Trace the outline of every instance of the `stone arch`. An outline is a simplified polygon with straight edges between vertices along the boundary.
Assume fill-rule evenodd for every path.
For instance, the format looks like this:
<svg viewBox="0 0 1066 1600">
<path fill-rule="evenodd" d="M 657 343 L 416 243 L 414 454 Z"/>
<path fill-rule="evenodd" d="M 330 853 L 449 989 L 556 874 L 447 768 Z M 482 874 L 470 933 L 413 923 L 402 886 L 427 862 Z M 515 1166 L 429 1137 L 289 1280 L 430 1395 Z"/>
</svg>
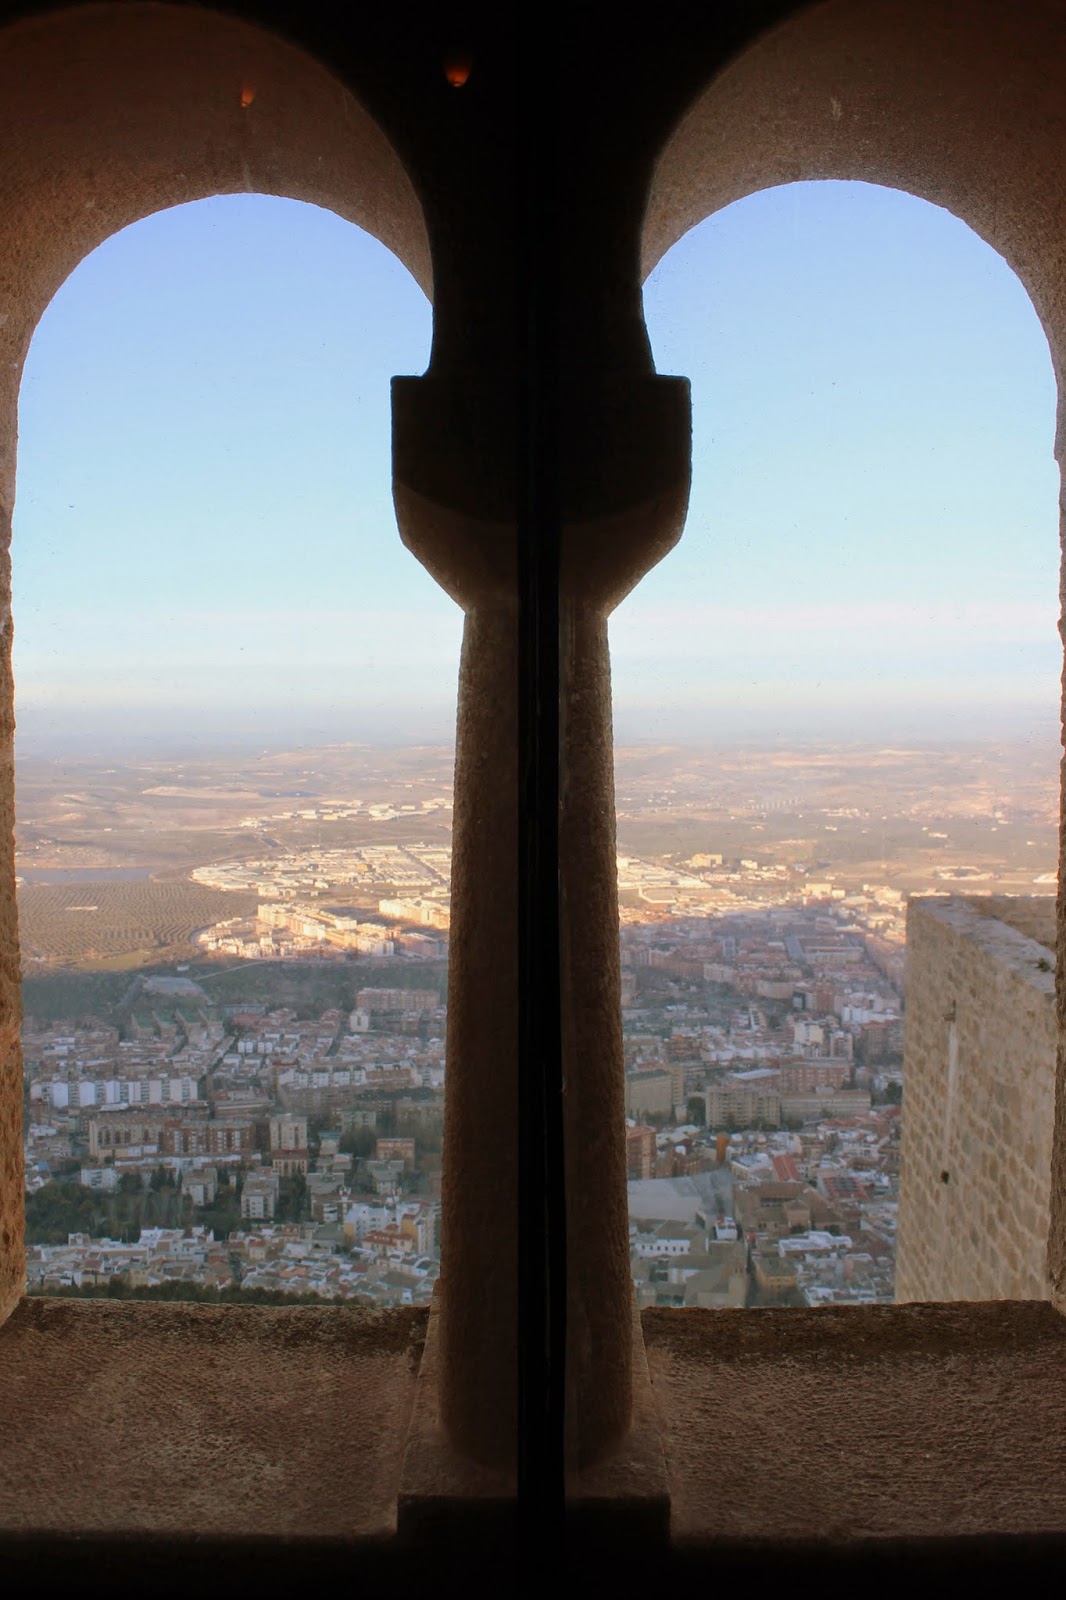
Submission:
<svg viewBox="0 0 1066 1600">
<path fill-rule="evenodd" d="M 1061 391 L 1066 366 L 1066 254 L 1062 234 L 1066 181 L 1061 155 L 1061 73 L 1066 66 L 1066 46 L 1057 9 L 1035 0 L 1003 6 L 996 0 L 824 0 L 770 30 L 728 64 L 691 103 L 660 151 L 651 180 L 642 236 L 642 271 L 646 276 L 683 233 L 723 206 L 754 191 L 801 180 L 830 179 L 860 180 L 903 190 L 944 207 L 969 225 L 1005 259 L 1025 285 L 1047 334 Z"/>
<path fill-rule="evenodd" d="M 1066 251 L 1063 233 L 1066 199 L 1060 87 L 1066 62 L 1061 10 L 1040 0 L 1019 0 L 1007 7 L 994 0 L 822 0 L 772 28 L 730 61 L 691 102 L 659 152 L 652 174 L 642 233 L 642 272 L 646 276 L 681 235 L 721 207 L 759 190 L 803 180 L 858 180 L 896 188 L 941 206 L 963 221 L 1002 256 L 1028 292 L 1049 343 L 1058 390 L 1057 460 L 1066 461 Z M 1060 859 L 1058 994 L 1059 1062 L 1048 1265 L 1049 1291 L 1061 1308 L 1066 1304 L 1066 1012 L 1064 907 L 1066 891 Z"/>
<path fill-rule="evenodd" d="M 0 618 L 0 831 L 5 842 L 0 860 L 0 1319 L 13 1307 L 23 1283 L 19 1023 L 20 974 L 13 874 L 12 710 L 9 540 L 15 488 L 18 395 L 23 363 L 37 322 L 58 288 L 83 258 L 114 233 L 151 213 L 214 195 L 259 192 L 317 204 L 364 228 L 394 252 L 428 295 L 433 290 L 429 243 L 420 200 L 392 144 L 352 93 L 314 59 L 263 28 L 198 7 L 107 0 L 19 20 L 0 31 Z"/>
<path fill-rule="evenodd" d="M 210 11 L 137 0 L 128 6 L 106 1 L 12 24 L 0 36 L 0 310 L 0 371 L 21 363 L 40 314 L 77 263 L 113 233 L 156 211 L 215 195 L 258 192 L 318 204 L 372 233 L 399 257 L 429 296 L 433 288 L 429 244 L 420 202 L 394 148 L 354 95 L 315 60 L 263 29 Z"/>
</svg>

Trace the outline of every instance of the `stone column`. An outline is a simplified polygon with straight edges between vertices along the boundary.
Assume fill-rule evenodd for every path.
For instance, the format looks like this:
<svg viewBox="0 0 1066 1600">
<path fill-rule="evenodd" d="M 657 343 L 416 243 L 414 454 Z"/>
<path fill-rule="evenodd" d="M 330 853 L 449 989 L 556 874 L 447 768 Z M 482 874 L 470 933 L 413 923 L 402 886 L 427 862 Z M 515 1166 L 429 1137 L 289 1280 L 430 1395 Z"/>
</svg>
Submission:
<svg viewBox="0 0 1066 1600">
<path fill-rule="evenodd" d="M 564 1094 L 567 1188 L 568 1303 L 567 1320 L 567 1441 L 571 1464 L 594 1458 L 627 1431 L 631 1408 L 630 1289 L 620 985 L 611 696 L 606 612 L 571 599 L 564 607 L 561 621 L 563 698 L 560 829 Z"/>
<path fill-rule="evenodd" d="M 403 541 L 466 611 L 458 713 L 441 1254 L 440 1415 L 450 1444 L 485 1465 L 509 1469 L 515 1460 L 517 1325 L 517 615 L 515 544 L 510 478 L 515 456 L 511 397 L 479 395 L 456 384 L 425 378 L 394 383 L 394 495 Z M 630 1423 L 632 1350 L 613 782 L 613 750 L 607 622 L 610 611 L 679 536 L 687 503 L 689 472 L 688 386 L 683 380 L 650 377 L 612 382 L 609 401 L 583 396 L 565 426 L 560 632 L 561 724 L 560 867 L 568 1271 L 567 1426 L 571 1465 L 593 1464 L 623 1438 Z"/>
<path fill-rule="evenodd" d="M 492 1465 L 510 1467 L 515 1445 L 517 1325 L 517 1155 L 516 1151 L 517 1051 L 517 916 L 516 620 L 513 610 L 471 610 L 465 620 L 457 721 L 445 1113 L 442 1179 L 441 1419 L 451 1440 L 469 1454 Z"/>
<path fill-rule="evenodd" d="M 518 1025 L 517 946 L 517 619 L 514 527 L 506 476 L 514 460 L 511 398 L 467 391 L 461 385 L 425 378 L 394 380 L 394 501 L 404 543 L 465 610 L 457 719 L 442 1204 L 439 1358 L 439 1417 L 449 1444 L 477 1462 L 508 1472 L 515 1466 L 517 1402 L 517 1065 Z"/>
<path fill-rule="evenodd" d="M 567 1431 L 570 1468 L 594 1464 L 620 1442 L 630 1425 L 632 1394 L 632 1332 L 617 880 L 609 613 L 680 537 L 689 495 L 689 389 L 685 380 L 650 376 L 611 383 L 609 397 L 573 396 L 563 413 L 566 447 L 561 609 L 561 744 L 560 867 L 568 1270 Z"/>
</svg>

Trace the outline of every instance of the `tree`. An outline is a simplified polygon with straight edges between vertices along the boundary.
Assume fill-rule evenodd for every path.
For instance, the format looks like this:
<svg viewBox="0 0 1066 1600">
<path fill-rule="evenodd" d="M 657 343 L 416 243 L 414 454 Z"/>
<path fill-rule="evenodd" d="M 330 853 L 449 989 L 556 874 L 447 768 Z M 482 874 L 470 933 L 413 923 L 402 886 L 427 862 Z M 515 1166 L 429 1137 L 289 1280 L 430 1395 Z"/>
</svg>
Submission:
<svg viewBox="0 0 1066 1600">
<path fill-rule="evenodd" d="M 885 1103 L 891 1105 L 901 1105 L 903 1091 L 901 1082 L 892 1081 L 886 1086 L 885 1095 Z"/>
<path fill-rule="evenodd" d="M 277 1221 L 301 1222 L 309 1219 L 309 1213 L 306 1200 L 307 1192 L 306 1178 L 300 1172 L 291 1178 L 282 1180 L 277 1213 Z"/>
<path fill-rule="evenodd" d="M 686 1116 L 688 1121 L 698 1126 L 704 1126 L 706 1121 L 706 1103 L 703 1097 L 698 1095 L 688 1097 L 686 1108 Z"/>
<path fill-rule="evenodd" d="M 313 1115 L 308 1118 L 308 1147 L 312 1154 L 317 1154 L 323 1134 L 330 1132 L 331 1128 L 331 1118 L 323 1115 Z"/>
<path fill-rule="evenodd" d="M 120 1175 L 118 1183 L 118 1193 L 122 1195 L 141 1195 L 143 1191 L 143 1185 L 139 1172 L 126 1172 Z"/>
<path fill-rule="evenodd" d="M 420 1150 L 424 1153 L 440 1153 L 442 1148 L 443 1128 L 443 1119 L 441 1115 L 436 1115 L 430 1119 L 423 1119 L 418 1125 L 416 1132 Z"/>
<path fill-rule="evenodd" d="M 65 1243 L 69 1232 L 96 1232 L 95 1223 L 96 1203 L 91 1191 L 75 1183 L 53 1182 L 26 1199 L 26 1235 L 28 1243 Z"/>
<path fill-rule="evenodd" d="M 342 1136 L 339 1147 L 342 1152 L 350 1154 L 355 1158 L 365 1158 L 373 1155 L 376 1143 L 376 1131 L 372 1128 L 364 1126 L 355 1128 Z"/>
</svg>

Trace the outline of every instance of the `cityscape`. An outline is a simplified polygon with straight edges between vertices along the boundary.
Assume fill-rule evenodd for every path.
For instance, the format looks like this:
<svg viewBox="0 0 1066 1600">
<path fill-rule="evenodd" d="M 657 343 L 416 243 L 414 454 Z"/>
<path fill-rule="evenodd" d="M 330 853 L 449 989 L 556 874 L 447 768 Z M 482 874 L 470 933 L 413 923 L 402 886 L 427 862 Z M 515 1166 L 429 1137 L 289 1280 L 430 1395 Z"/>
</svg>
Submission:
<svg viewBox="0 0 1066 1600">
<path fill-rule="evenodd" d="M 189 760 L 28 762 L 20 774 L 18 861 L 23 948 L 28 1287 L 31 1294 L 426 1305 L 438 1273 L 450 870 L 449 750 L 333 745 L 316 750 L 229 753 Z M 905 911 L 911 892 L 1052 895 L 1057 787 L 1054 752 L 974 744 L 941 749 L 725 750 L 638 746 L 617 751 L 618 875 L 632 1271 L 639 1306 L 728 1307 L 890 1302 L 893 1298 L 902 1109 Z"/>
</svg>

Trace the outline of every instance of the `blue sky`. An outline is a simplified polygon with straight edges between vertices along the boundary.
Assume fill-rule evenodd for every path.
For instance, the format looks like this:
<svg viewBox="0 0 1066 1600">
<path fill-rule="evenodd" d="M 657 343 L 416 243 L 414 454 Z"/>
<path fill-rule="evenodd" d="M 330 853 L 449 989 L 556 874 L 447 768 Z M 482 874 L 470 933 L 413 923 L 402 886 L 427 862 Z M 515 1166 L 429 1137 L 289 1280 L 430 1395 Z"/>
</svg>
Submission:
<svg viewBox="0 0 1066 1600">
<path fill-rule="evenodd" d="M 1055 723 L 1061 656 L 1055 625 L 1058 582 L 1058 473 L 1052 456 L 1056 393 L 1046 339 L 1022 285 L 998 255 L 951 214 L 893 190 L 835 182 L 788 186 L 750 196 L 704 222 L 676 245 L 645 285 L 646 315 L 658 369 L 692 379 L 694 468 L 689 518 L 682 542 L 618 611 L 612 625 L 620 724 L 671 734 L 681 720 L 695 728 L 802 726 L 831 733 L 870 721 L 890 737 L 995 734 Z"/>
<path fill-rule="evenodd" d="M 945 737 L 1048 729 L 1057 711 L 1057 473 L 1051 456 L 1055 399 L 1048 347 L 1024 289 L 996 254 L 949 214 L 891 190 L 827 182 L 767 191 L 727 208 L 682 239 L 649 280 L 644 302 L 658 370 L 688 374 L 693 384 L 694 474 L 690 516 L 682 542 L 612 619 L 619 737 Z M 86 731 L 293 739 L 450 737 L 460 614 L 398 542 L 389 489 L 389 377 L 425 369 L 431 310 L 413 280 L 380 244 L 329 213 L 290 201 L 227 196 L 158 214 L 115 236 L 78 267 L 45 312 L 29 354 L 22 390 L 14 558 L 17 686 L 21 736 L 35 745 Z"/>
<path fill-rule="evenodd" d="M 13 572 L 18 710 L 22 731 L 67 735 L 73 706 L 87 727 L 233 732 L 255 738 L 332 737 L 351 720 L 362 735 L 449 734 L 462 615 L 399 542 L 391 501 L 389 379 L 427 366 L 431 327 L 429 302 L 404 268 L 376 241 L 326 210 L 254 195 L 220 198 L 156 214 L 111 238 L 78 267 L 52 301 L 33 339 L 22 386 Z"/>
</svg>

